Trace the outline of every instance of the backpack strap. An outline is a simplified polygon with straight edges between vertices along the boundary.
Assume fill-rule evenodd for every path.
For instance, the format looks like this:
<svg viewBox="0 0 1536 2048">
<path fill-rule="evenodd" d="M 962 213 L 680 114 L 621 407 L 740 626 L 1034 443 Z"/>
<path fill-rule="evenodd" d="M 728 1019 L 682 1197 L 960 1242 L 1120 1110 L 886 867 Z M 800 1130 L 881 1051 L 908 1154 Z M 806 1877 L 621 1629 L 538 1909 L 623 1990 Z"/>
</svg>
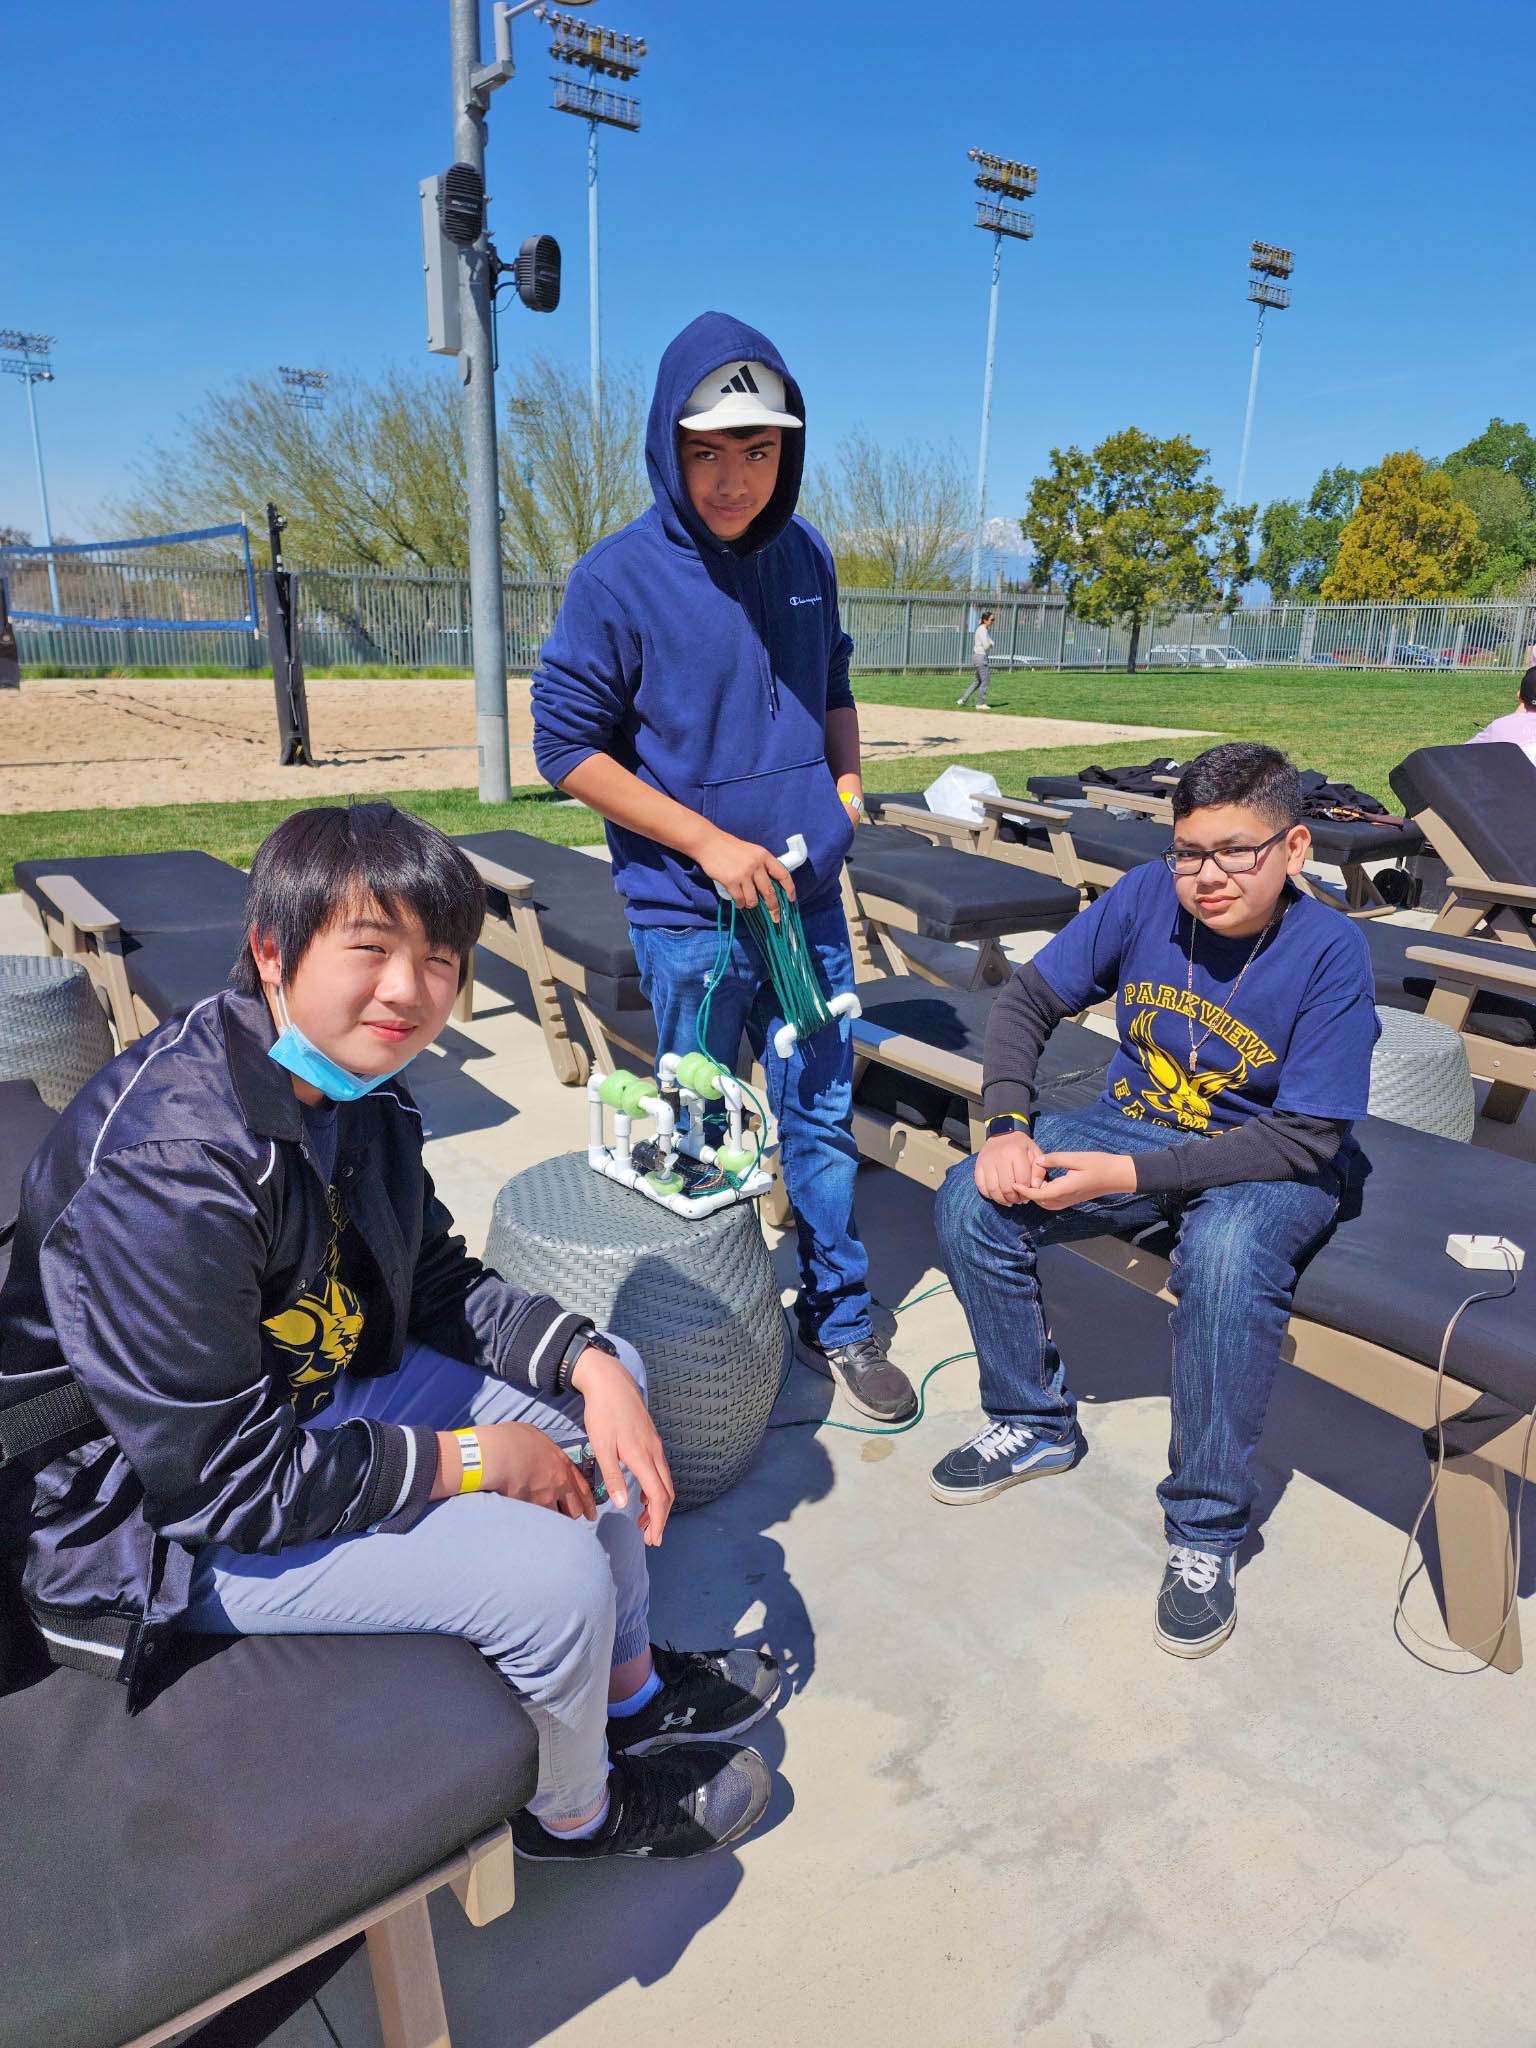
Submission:
<svg viewBox="0 0 1536 2048">
<path fill-rule="evenodd" d="M 0 1410 L 0 1468 L 41 1451 L 55 1452 L 109 1434 L 82 1388 L 72 1379 L 63 1384 L 31 1396 Z"/>
</svg>

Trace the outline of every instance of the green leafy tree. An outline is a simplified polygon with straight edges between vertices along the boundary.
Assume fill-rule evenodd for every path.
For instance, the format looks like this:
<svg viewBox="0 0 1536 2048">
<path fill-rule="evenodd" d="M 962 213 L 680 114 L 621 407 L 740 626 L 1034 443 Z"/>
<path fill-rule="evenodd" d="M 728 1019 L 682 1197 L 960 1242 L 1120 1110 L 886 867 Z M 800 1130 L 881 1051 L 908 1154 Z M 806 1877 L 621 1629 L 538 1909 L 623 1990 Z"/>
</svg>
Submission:
<svg viewBox="0 0 1536 2048">
<path fill-rule="evenodd" d="M 1320 588 L 1324 599 L 1401 601 L 1437 597 L 1460 588 L 1482 560 L 1474 513 L 1454 495 L 1451 478 L 1442 470 L 1430 470 L 1416 451 L 1390 453 L 1362 484 L 1358 506 L 1342 532 L 1337 561 Z"/>
<path fill-rule="evenodd" d="M 1279 499 L 1266 506 L 1260 521 L 1261 545 L 1254 571 L 1277 596 L 1316 597 L 1334 564 L 1343 528 L 1357 504 L 1362 474 L 1341 464 L 1321 473 L 1306 501 Z"/>
<path fill-rule="evenodd" d="M 953 451 L 912 443 L 887 451 L 861 426 L 838 443 L 832 469 L 812 472 L 803 499 L 803 510 L 833 546 L 840 582 L 851 587 L 924 589 L 954 587 L 964 572 L 969 543 L 970 485 Z"/>
<path fill-rule="evenodd" d="M 1051 471 L 1035 480 L 1020 526 L 1036 551 L 1036 576 L 1057 582 L 1078 614 L 1103 624 L 1127 619 L 1132 627 L 1127 669 L 1134 672 L 1143 625 L 1162 608 L 1218 603 L 1235 608 L 1235 587 L 1250 576 L 1248 538 L 1257 508 L 1226 505 L 1220 488 L 1204 473 L 1208 455 L 1183 435 L 1161 440 L 1131 427 L 1107 438 L 1089 454 L 1076 447 L 1051 450 Z"/>
<path fill-rule="evenodd" d="M 1508 422 L 1495 416 L 1481 435 L 1444 458 L 1442 467 L 1454 477 L 1467 469 L 1492 468 L 1515 478 L 1531 502 L 1536 506 L 1536 438 L 1524 423 Z"/>
<path fill-rule="evenodd" d="M 499 438 L 500 485 L 504 508 L 503 549 L 509 562 L 556 580 L 595 542 L 637 516 L 652 500 L 642 460 L 648 396 L 633 373 L 604 370 L 600 416 L 594 419 L 588 380 L 550 358 L 534 357 L 508 397 Z"/>
</svg>

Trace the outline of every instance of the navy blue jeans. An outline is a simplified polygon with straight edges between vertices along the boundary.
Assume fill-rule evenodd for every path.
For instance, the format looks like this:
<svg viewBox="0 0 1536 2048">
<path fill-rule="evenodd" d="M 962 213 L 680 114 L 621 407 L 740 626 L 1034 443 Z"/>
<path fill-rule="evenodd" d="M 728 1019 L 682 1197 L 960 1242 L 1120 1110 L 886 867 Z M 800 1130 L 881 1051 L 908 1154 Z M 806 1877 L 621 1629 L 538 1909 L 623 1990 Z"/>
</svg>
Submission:
<svg viewBox="0 0 1536 2048">
<path fill-rule="evenodd" d="M 1246 1535 L 1253 1500 L 1252 1455 L 1262 1429 L 1300 1264 L 1333 1225 L 1340 1185 L 1331 1168 L 1298 1181 L 1238 1183 L 1189 1196 L 1126 1194 L 1105 1197 L 1058 1212 L 990 1203 L 976 1190 L 973 1160 L 952 1168 L 936 1200 L 936 1227 L 942 1259 L 969 1321 L 979 1361 L 982 1405 L 990 1418 L 1019 1423 L 1052 1440 L 1071 1439 L 1077 1407 L 1047 1325 L 1037 1274 L 1037 1250 L 1083 1237 L 1131 1234 L 1163 1221 L 1177 1224 L 1171 1276 L 1173 1353 L 1169 1474 L 1158 1490 L 1169 1541 L 1224 1555 Z M 1129 1118 L 1102 1101 L 1081 1110 L 1040 1113 L 1034 1131 L 1041 1149 L 1135 1153 L 1189 1141 L 1187 1133 Z"/>
<path fill-rule="evenodd" d="M 770 977 L 738 926 L 726 968 L 710 1004 L 705 1051 L 734 1070 L 744 1031 L 754 1055 L 763 1061 L 771 1110 L 778 1125 L 784 1181 L 797 1229 L 800 1281 L 798 1313 L 803 1333 L 827 1347 L 849 1344 L 871 1333 L 866 1252 L 852 1220 L 858 1156 L 851 1125 L 853 1055 L 848 1021 L 837 1018 L 783 1062 L 773 1050 L 773 1034 L 783 1021 Z M 657 1018 L 658 1052 L 695 1050 L 697 1019 L 720 943 L 713 928 L 630 927 L 644 993 Z M 841 904 L 835 899 L 802 915 L 805 934 L 825 994 L 829 997 L 852 990 L 854 982 L 849 936 Z"/>
</svg>

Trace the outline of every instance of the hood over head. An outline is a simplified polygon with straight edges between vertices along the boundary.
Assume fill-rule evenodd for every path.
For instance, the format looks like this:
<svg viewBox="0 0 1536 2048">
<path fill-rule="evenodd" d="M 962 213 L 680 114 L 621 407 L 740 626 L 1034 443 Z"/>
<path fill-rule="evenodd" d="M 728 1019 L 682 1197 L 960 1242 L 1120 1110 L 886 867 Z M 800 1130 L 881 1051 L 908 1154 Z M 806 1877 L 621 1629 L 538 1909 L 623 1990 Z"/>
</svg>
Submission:
<svg viewBox="0 0 1536 2048">
<path fill-rule="evenodd" d="M 727 314 L 707 311 L 687 325 L 666 348 L 659 365 L 647 427 L 646 463 L 657 507 L 668 537 L 676 543 L 692 545 L 705 554 L 750 554 L 778 537 L 797 508 L 805 459 L 805 430 L 783 429 L 780 465 L 775 491 L 767 506 L 741 538 L 733 542 L 719 539 L 701 522 L 688 497 L 677 454 L 677 423 L 694 388 L 708 373 L 736 360 L 764 362 L 784 378 L 789 411 L 805 420 L 803 395 L 776 348 L 761 332 Z"/>
</svg>

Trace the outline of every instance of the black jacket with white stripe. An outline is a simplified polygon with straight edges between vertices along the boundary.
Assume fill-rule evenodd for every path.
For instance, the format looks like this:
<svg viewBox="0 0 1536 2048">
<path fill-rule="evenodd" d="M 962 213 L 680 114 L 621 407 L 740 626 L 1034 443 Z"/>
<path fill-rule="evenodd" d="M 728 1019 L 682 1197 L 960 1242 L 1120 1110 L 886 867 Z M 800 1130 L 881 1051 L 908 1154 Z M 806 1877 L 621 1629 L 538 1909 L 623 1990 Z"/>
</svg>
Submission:
<svg viewBox="0 0 1536 2048">
<path fill-rule="evenodd" d="M 437 1473 L 435 1432 L 363 1420 L 311 1430 L 296 1419 L 289 1366 L 266 1325 L 322 1286 L 333 1244 L 332 1210 L 288 1074 L 266 1056 L 275 1031 L 264 1001 L 227 989 L 171 1019 L 104 1068 L 74 1099 L 29 1169 L 0 1309 L 0 1409 L 73 1381 L 87 1396 L 102 1429 L 9 1487 L 5 1549 L 22 1553 L 26 1602 L 54 1658 L 134 1684 L 186 1607 L 193 1552 L 211 1542 L 254 1553 L 373 1528 L 404 1529 L 423 1511 Z M 468 1254 L 423 1165 L 421 1118 L 398 1078 L 340 1110 L 335 1185 L 347 1218 L 348 1257 L 368 1310 L 349 1372 L 377 1375 L 397 1370 L 407 1338 L 546 1393 L 561 1392 L 572 1344 L 588 1320 L 505 1283 Z"/>
</svg>

